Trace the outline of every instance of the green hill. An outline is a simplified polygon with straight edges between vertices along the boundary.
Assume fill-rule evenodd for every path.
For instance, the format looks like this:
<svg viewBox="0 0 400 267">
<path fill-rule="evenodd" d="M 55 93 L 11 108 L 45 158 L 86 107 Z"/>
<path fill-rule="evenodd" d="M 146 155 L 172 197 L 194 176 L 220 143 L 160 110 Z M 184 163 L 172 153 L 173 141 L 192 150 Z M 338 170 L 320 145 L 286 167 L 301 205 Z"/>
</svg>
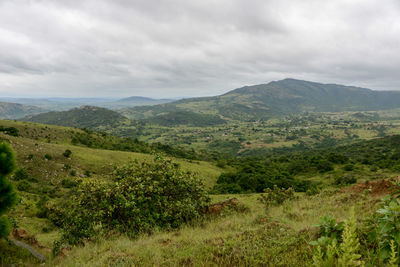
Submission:
<svg viewBox="0 0 400 267">
<path fill-rule="evenodd" d="M 152 117 L 167 112 L 180 111 L 182 110 L 208 114 L 219 114 L 226 118 L 241 120 L 254 120 L 309 111 L 322 112 L 355 111 L 380 110 L 395 108 L 400 106 L 400 92 L 394 91 L 375 91 L 357 87 L 332 84 L 324 84 L 292 79 L 287 79 L 283 80 L 271 82 L 267 84 L 263 84 L 239 88 L 222 95 L 213 97 L 193 98 L 181 100 L 166 104 L 146 107 L 136 107 L 122 110 L 121 113 L 129 118 L 140 119 Z"/>
<path fill-rule="evenodd" d="M 72 109 L 67 111 L 55 112 L 56 111 L 44 113 L 38 115 L 25 117 L 23 120 L 27 121 L 40 123 L 74 127 L 80 128 L 97 129 L 107 128 L 122 124 L 125 122 L 129 123 L 129 120 L 120 114 L 114 111 L 105 108 L 90 106 L 84 106 Z"/>
<path fill-rule="evenodd" d="M 46 112 L 46 110 L 33 106 L 14 103 L 4 102 L 0 102 L 0 118 L 5 119 L 15 119 L 30 115 L 35 115 L 41 113 Z"/>
</svg>

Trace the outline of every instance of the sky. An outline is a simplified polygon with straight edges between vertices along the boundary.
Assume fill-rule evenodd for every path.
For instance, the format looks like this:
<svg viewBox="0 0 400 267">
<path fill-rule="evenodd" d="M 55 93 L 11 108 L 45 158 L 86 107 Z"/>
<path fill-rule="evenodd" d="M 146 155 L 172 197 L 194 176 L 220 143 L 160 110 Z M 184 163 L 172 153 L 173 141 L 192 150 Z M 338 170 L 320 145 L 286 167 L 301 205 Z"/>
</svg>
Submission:
<svg viewBox="0 0 400 267">
<path fill-rule="evenodd" d="M 290 77 L 319 82 L 352 85 L 379 90 L 400 90 L 400 1 L 396 0 L 290 0 L 82 0 L 0 0 L 0 96 L 23 97 L 124 97 L 136 95 L 160 98 L 218 95 L 242 86 L 265 83 Z"/>
</svg>

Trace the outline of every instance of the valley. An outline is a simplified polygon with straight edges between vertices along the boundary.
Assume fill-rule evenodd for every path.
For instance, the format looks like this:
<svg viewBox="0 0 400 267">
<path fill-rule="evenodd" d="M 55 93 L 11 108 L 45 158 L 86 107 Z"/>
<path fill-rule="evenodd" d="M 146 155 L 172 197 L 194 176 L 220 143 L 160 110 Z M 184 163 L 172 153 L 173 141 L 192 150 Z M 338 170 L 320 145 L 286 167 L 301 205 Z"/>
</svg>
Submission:
<svg viewBox="0 0 400 267">
<path fill-rule="evenodd" d="M 0 120 L 0 140 L 11 147 L 16 155 L 17 168 L 7 177 L 18 196 L 16 204 L 7 213 L 11 227 L 9 239 L 24 242 L 46 257 L 46 262 L 42 263 L 28 252 L 4 239 L 0 241 L 0 264 L 6 266 L 17 263 L 27 266 L 42 264 L 49 266 L 330 266 L 329 261 L 336 263 L 343 260 L 346 254 L 359 255 L 363 262 L 383 266 L 396 257 L 389 243 L 399 231 L 395 225 L 386 236 L 380 222 L 400 218 L 395 211 L 399 204 L 395 193 L 400 190 L 400 108 L 383 94 L 364 89 L 334 85 L 326 85 L 290 79 L 266 85 L 241 88 L 219 97 L 179 100 L 171 103 L 111 110 L 106 108 L 86 105 L 68 110 L 28 114 L 18 120 Z M 331 98 L 329 103 L 303 102 L 293 94 L 309 96 L 317 91 L 320 98 Z M 345 251 L 347 237 L 356 242 L 359 250 L 351 252 Z M 391 208 L 389 219 L 380 212 Z M 276 104 L 278 98 L 279 105 L 269 107 L 270 96 Z M 383 109 L 378 109 L 382 102 L 390 104 Z M 364 94 L 375 101 L 364 101 Z M 277 89 L 287 86 L 283 92 Z M 337 94 L 336 100 L 330 97 Z"/>
</svg>

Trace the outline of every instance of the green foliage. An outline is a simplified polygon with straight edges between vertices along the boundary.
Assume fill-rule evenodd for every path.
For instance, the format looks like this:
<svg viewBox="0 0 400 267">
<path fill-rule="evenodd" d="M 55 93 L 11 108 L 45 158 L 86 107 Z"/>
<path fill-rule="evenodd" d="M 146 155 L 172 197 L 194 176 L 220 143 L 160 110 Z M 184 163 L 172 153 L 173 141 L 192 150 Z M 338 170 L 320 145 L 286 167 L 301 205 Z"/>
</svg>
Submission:
<svg viewBox="0 0 400 267">
<path fill-rule="evenodd" d="M 399 247 L 400 243 L 400 199 L 388 197 L 384 198 L 381 204 L 381 209 L 377 210 L 376 225 L 376 237 L 380 251 L 380 259 L 385 260 L 389 258 L 391 253 L 391 245 L 392 240 L 394 241 L 396 246 Z"/>
<path fill-rule="evenodd" d="M 318 224 L 314 226 L 319 227 L 319 236 L 323 238 L 327 238 L 333 240 L 339 241 L 341 240 L 341 236 L 344 229 L 344 222 L 337 222 L 336 219 L 335 219 L 328 215 L 321 217 L 319 224 Z M 314 245 L 317 243 L 313 243 Z"/>
<path fill-rule="evenodd" d="M 297 179 L 292 176 L 289 172 L 285 170 L 284 165 L 278 161 L 265 163 L 264 161 L 254 158 L 247 158 L 236 161 L 235 164 L 238 169 L 235 173 L 225 173 L 221 174 L 217 181 L 217 183 L 213 189 L 213 193 L 227 193 L 262 192 L 267 188 L 271 189 L 276 185 L 277 187 L 286 189 L 292 187 L 295 191 L 304 192 L 314 185 L 311 182 Z"/>
<path fill-rule="evenodd" d="M 200 218 L 202 212 L 209 200 L 205 189 L 201 181 L 191 173 L 182 171 L 178 165 L 170 161 L 157 156 L 153 162 L 147 163 L 133 162 L 115 169 L 112 181 L 105 181 L 86 179 L 73 189 L 72 193 L 67 199 L 63 199 L 59 204 L 51 207 L 49 215 L 53 222 L 62 227 L 64 240 L 72 244 L 76 244 L 87 238 L 95 237 L 99 234 L 114 230 L 126 233 L 132 237 L 142 232 L 149 232 L 157 228 L 176 228 L 187 222 Z"/>
<path fill-rule="evenodd" d="M 322 267 L 329 266 L 351 267 L 358 266 L 365 266 L 361 259 L 360 248 L 360 243 L 357 234 L 356 219 L 355 221 L 354 208 L 352 211 L 350 218 L 343 223 L 337 223 L 336 220 L 328 216 L 323 217 L 320 224 L 318 225 L 320 230 L 319 232 L 320 238 L 316 241 L 311 242 L 312 245 L 316 245 L 313 258 L 314 266 Z M 338 243 L 340 243 L 338 248 Z"/>
<path fill-rule="evenodd" d="M 7 236 L 9 232 L 9 225 L 8 220 L 3 215 L 15 204 L 17 196 L 12 186 L 7 179 L 7 175 L 11 173 L 15 167 L 15 159 L 14 154 L 10 146 L 5 143 L 1 143 L 0 146 L 0 238 Z"/>
<path fill-rule="evenodd" d="M 346 185 L 353 184 L 357 182 L 357 179 L 352 175 L 342 175 L 334 178 L 334 184 L 337 185 Z"/>
<path fill-rule="evenodd" d="M 74 180 L 68 179 L 64 179 L 61 181 L 61 185 L 65 188 L 71 188 L 77 186 L 78 182 Z M 73 176 L 75 176 L 74 174 Z"/>
<path fill-rule="evenodd" d="M 53 157 L 49 154 L 45 154 L 44 158 L 48 160 L 51 160 L 52 158 Z"/>
<path fill-rule="evenodd" d="M 164 126 L 169 126 L 184 125 L 204 127 L 205 126 L 212 126 L 225 123 L 227 122 L 216 115 L 205 114 L 201 114 L 189 111 L 173 111 L 167 113 L 156 116 L 144 121 L 152 124 L 156 124 Z"/>
<path fill-rule="evenodd" d="M 357 236 L 356 229 L 357 231 L 356 225 L 356 221 L 354 212 L 354 208 L 350 217 L 347 221 L 346 219 L 345 223 L 342 238 L 343 242 L 340 245 L 340 254 L 338 260 L 338 266 L 343 267 L 363 266 L 363 263 L 361 259 L 361 254 L 359 254 L 360 246 L 359 240 Z"/>
<path fill-rule="evenodd" d="M 389 267 L 398 267 L 398 256 L 397 247 L 394 241 L 395 240 L 391 240 L 390 244 L 391 252 L 389 261 L 387 265 Z"/>
<path fill-rule="evenodd" d="M 70 158 L 70 157 L 72 153 L 72 151 L 68 149 L 66 149 L 63 154 L 64 157 L 69 158 Z"/>
<path fill-rule="evenodd" d="M 113 126 L 117 125 L 126 119 L 125 117 L 114 111 L 104 108 L 89 106 L 84 106 L 72 109 L 67 111 L 55 112 L 55 111 L 39 114 L 25 119 L 28 121 L 42 123 L 47 124 L 51 124 L 74 127 L 81 128 L 94 128 L 103 126 Z"/>
<path fill-rule="evenodd" d="M 29 179 L 29 175 L 27 171 L 23 168 L 18 168 L 15 172 L 13 176 L 13 180 L 18 181 L 23 180 L 27 180 Z"/>
<path fill-rule="evenodd" d="M 30 192 L 32 189 L 32 188 L 31 184 L 27 181 L 25 180 L 20 181 L 17 185 L 17 189 L 20 191 Z"/>
<path fill-rule="evenodd" d="M 294 191 L 293 188 L 283 189 L 278 188 L 275 184 L 273 188 L 274 189 L 267 188 L 264 190 L 264 194 L 260 194 L 260 196 L 259 200 L 265 207 L 267 209 L 272 206 L 276 205 L 280 205 L 286 201 L 295 199 Z"/>
<path fill-rule="evenodd" d="M 8 135 L 17 137 L 18 135 L 19 137 L 19 130 L 17 128 L 13 127 L 8 127 L 0 126 L 0 132 L 3 132 Z"/>
</svg>

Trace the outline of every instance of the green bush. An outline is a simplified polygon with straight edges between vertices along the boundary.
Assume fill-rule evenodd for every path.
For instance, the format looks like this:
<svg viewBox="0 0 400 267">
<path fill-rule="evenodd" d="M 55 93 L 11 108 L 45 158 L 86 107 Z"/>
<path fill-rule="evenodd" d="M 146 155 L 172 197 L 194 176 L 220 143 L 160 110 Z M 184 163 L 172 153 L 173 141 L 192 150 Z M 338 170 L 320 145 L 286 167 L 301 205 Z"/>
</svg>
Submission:
<svg viewBox="0 0 400 267">
<path fill-rule="evenodd" d="M 68 149 L 67 148 L 63 154 L 64 157 L 68 158 L 72 155 L 72 151 Z"/>
<path fill-rule="evenodd" d="M 150 232 L 155 228 L 176 228 L 187 222 L 199 218 L 208 203 L 209 199 L 202 181 L 189 172 L 182 171 L 179 166 L 170 161 L 157 156 L 152 163 L 141 163 L 135 162 L 116 168 L 111 181 L 86 179 L 76 187 L 68 198 L 61 201 L 58 206 L 54 205 L 50 208 L 50 217 L 55 224 L 63 227 L 63 240 L 71 244 L 80 243 L 83 239 L 90 238 L 109 231 L 119 231 L 135 237 L 140 232 Z"/>
<path fill-rule="evenodd" d="M 265 193 L 260 195 L 259 201 L 268 209 L 270 207 L 276 205 L 280 205 L 286 201 L 286 200 L 290 200 L 295 199 L 294 191 L 292 188 L 284 189 L 278 188 L 275 184 L 272 190 L 268 188 L 264 190 Z"/>
<path fill-rule="evenodd" d="M 15 204 L 16 200 L 16 194 L 12 186 L 7 179 L 6 176 L 12 172 L 15 167 L 15 157 L 13 152 L 10 146 L 3 142 L 0 146 L 0 207 L 0 238 L 7 236 L 9 232 L 9 223 L 7 219 L 3 215 Z"/>
<path fill-rule="evenodd" d="M 61 185 L 65 188 L 71 188 L 77 186 L 78 183 L 76 181 L 68 179 L 64 179 L 61 181 Z"/>
<path fill-rule="evenodd" d="M 357 179 L 352 175 L 348 175 L 344 176 L 338 176 L 334 178 L 334 184 L 337 185 L 346 185 L 353 184 L 357 182 Z"/>
<path fill-rule="evenodd" d="M 44 158 L 48 160 L 51 160 L 52 158 L 52 156 L 48 154 L 45 154 Z"/>
<path fill-rule="evenodd" d="M 354 169 L 354 165 L 352 164 L 347 164 L 342 168 L 346 171 L 353 171 Z"/>
<path fill-rule="evenodd" d="M 28 181 L 24 180 L 23 180 L 19 182 L 17 186 L 17 189 L 20 191 L 30 192 L 32 190 L 32 186 L 31 185 Z"/>
<path fill-rule="evenodd" d="M 29 175 L 27 171 L 23 168 L 18 168 L 15 173 L 14 172 L 13 178 L 15 181 L 26 180 L 30 179 L 29 178 Z"/>
</svg>

